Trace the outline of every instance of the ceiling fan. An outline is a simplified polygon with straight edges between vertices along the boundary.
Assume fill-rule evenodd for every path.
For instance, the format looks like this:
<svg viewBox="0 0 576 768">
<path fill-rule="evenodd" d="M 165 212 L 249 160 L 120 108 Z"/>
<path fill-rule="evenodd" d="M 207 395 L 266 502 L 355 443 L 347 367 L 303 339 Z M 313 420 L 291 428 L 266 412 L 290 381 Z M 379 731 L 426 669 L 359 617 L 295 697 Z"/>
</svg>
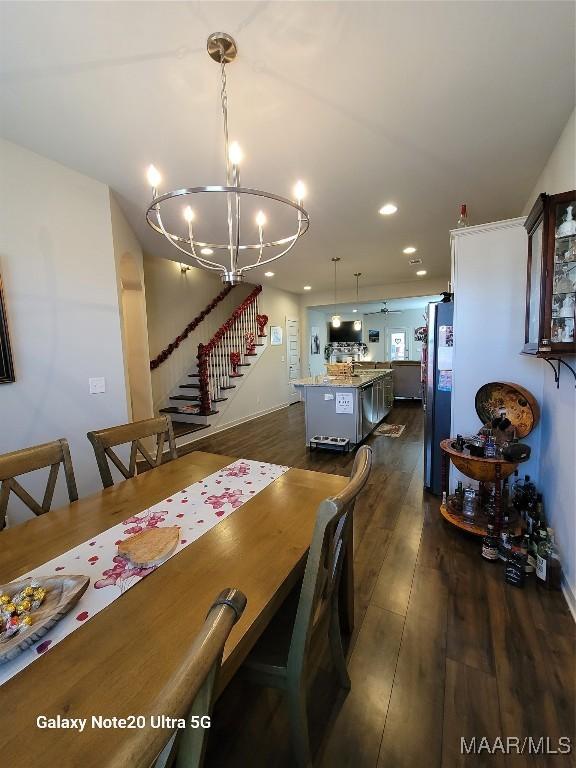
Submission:
<svg viewBox="0 0 576 768">
<path fill-rule="evenodd" d="M 394 310 L 388 309 L 386 300 L 383 303 L 384 306 L 378 311 L 377 312 L 365 313 L 367 315 L 374 315 L 383 314 L 385 315 L 393 313 L 398 313 L 402 311 L 403 310 Z"/>
</svg>

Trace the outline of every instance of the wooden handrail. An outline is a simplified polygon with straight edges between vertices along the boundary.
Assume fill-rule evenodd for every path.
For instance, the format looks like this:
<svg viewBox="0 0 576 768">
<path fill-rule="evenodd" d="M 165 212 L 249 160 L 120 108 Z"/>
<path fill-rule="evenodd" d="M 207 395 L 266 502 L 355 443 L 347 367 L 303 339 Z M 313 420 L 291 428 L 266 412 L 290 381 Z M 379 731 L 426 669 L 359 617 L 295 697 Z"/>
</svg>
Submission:
<svg viewBox="0 0 576 768">
<path fill-rule="evenodd" d="M 211 403 L 209 389 L 208 356 L 212 351 L 220 342 L 226 333 L 234 326 L 237 321 L 256 300 L 262 289 L 262 285 L 256 287 L 232 313 L 229 318 L 225 321 L 206 344 L 199 344 L 197 357 L 198 361 L 198 380 L 201 412 L 205 413 L 209 413 L 211 409 Z"/>
<path fill-rule="evenodd" d="M 150 362 L 150 370 L 154 370 L 161 365 L 188 336 L 205 318 L 228 294 L 234 286 L 228 284 L 212 301 L 212 302 L 189 323 L 179 336 L 172 342 Z"/>
</svg>

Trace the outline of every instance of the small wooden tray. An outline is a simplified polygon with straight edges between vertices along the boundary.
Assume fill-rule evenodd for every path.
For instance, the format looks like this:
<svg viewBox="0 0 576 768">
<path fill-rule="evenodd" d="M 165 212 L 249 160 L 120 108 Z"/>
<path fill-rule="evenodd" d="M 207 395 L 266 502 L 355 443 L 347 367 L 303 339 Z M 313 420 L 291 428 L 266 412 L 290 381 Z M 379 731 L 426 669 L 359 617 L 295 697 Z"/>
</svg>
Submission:
<svg viewBox="0 0 576 768">
<path fill-rule="evenodd" d="M 151 528 L 134 535 L 118 544 L 118 554 L 127 559 L 134 565 L 140 567 L 152 567 L 158 564 L 175 551 L 180 539 L 180 529 L 177 525 L 169 527 Z"/>
<path fill-rule="evenodd" d="M 89 585 L 90 578 L 82 575 L 63 575 L 52 577 L 35 577 L 0 585 L 0 593 L 15 595 L 33 582 L 46 589 L 46 598 L 39 608 L 30 612 L 33 622 L 31 626 L 6 639 L 4 633 L 0 634 L 0 664 L 10 661 L 28 648 L 42 637 L 61 619 L 65 616 L 78 601 Z"/>
</svg>

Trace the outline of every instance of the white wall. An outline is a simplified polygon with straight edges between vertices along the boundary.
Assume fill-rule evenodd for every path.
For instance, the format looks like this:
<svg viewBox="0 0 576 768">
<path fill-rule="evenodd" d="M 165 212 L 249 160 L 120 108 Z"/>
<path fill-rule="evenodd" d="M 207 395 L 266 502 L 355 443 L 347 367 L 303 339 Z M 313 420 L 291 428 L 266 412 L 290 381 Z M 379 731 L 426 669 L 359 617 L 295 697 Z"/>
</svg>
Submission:
<svg viewBox="0 0 576 768">
<path fill-rule="evenodd" d="M 452 411 L 451 434 L 473 435 L 482 426 L 475 412 L 474 397 L 480 386 L 491 381 L 507 381 L 521 385 L 533 394 L 538 403 L 542 403 L 542 361 L 521 353 L 524 343 L 524 328 L 527 237 L 522 218 L 453 231 L 454 340 Z M 541 426 L 539 424 L 525 440 L 532 448 L 531 458 L 519 469 L 539 483 L 540 441 Z"/>
<path fill-rule="evenodd" d="M 556 388 L 551 370 L 545 361 L 536 361 L 542 370 L 543 382 L 541 435 L 541 465 L 540 482 L 544 497 L 546 516 L 556 533 L 556 539 L 562 558 L 567 598 L 576 618 L 576 394 L 574 379 L 568 370 L 563 370 L 560 379 L 560 389 Z M 553 194 L 576 189 L 576 110 L 567 123 L 525 206 L 524 213 L 528 213 L 537 195 L 542 192 Z M 566 358 L 572 367 L 576 367 L 576 355 Z"/>
<path fill-rule="evenodd" d="M 63 437 L 69 440 L 80 497 L 99 489 L 101 485 L 92 449 L 85 435 L 88 430 L 128 421 L 115 259 L 113 249 L 109 192 L 107 186 L 9 142 L 0 140 L 0 269 L 3 276 L 16 378 L 16 383 L 0 385 L 0 454 Z M 89 395 L 88 378 L 101 376 L 106 378 L 106 394 Z M 66 502 L 65 486 L 60 477 L 55 498 L 56 505 Z M 12 508 L 11 523 L 22 518 L 21 505 Z M 34 481 L 29 488 L 36 492 L 40 483 Z"/>
<path fill-rule="evenodd" d="M 153 416 L 153 407 L 147 322 L 146 301 L 144 282 L 143 255 L 140 245 L 114 196 L 110 194 L 112 233 L 121 315 L 121 324 L 126 386 L 129 416 L 132 421 L 142 420 Z"/>
<path fill-rule="evenodd" d="M 394 314 L 362 315 L 363 329 L 363 340 L 368 346 L 368 359 L 379 362 L 389 360 L 389 346 L 387 342 L 387 334 L 393 329 L 405 329 L 408 348 L 408 355 L 407 359 L 420 361 L 420 355 L 422 343 L 414 341 L 414 329 L 427 324 L 424 318 L 425 308 L 404 310 Z M 378 342 L 369 343 L 369 330 L 380 330 L 380 337 Z"/>
</svg>

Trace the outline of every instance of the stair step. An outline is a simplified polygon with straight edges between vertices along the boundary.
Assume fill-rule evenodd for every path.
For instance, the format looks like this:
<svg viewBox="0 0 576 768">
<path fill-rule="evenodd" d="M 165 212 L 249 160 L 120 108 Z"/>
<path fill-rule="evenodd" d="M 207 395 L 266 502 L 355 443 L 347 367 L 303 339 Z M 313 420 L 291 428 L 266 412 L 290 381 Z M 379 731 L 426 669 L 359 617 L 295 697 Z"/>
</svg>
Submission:
<svg viewBox="0 0 576 768">
<path fill-rule="evenodd" d="M 228 390 L 236 388 L 236 385 L 229 385 L 227 386 L 221 386 L 220 389 L 223 390 Z"/>
<path fill-rule="evenodd" d="M 170 400 L 183 401 L 188 401 L 197 402 L 200 400 L 200 396 L 196 395 L 176 395 L 169 398 Z M 213 398 L 211 402 L 223 402 L 227 400 L 227 398 Z"/>
<path fill-rule="evenodd" d="M 185 422 L 181 422 L 176 420 L 172 420 L 173 431 L 174 433 L 174 437 L 177 438 L 208 428 L 211 425 L 207 424 L 197 424 Z"/>
<path fill-rule="evenodd" d="M 254 357 L 258 356 L 258 353 L 254 352 L 256 353 L 245 353 L 245 356 L 254 356 Z"/>
<path fill-rule="evenodd" d="M 196 377 L 196 379 L 199 375 L 199 373 L 191 373 L 187 375 L 190 377 Z"/>
<path fill-rule="evenodd" d="M 199 389 L 201 385 L 197 384 L 186 384 L 184 385 L 179 385 L 179 388 L 190 389 Z"/>
<path fill-rule="evenodd" d="M 203 416 L 201 417 L 218 414 L 218 410 L 211 410 L 208 412 L 200 412 L 195 413 L 182 410 L 177 407 L 173 406 L 159 409 L 159 413 L 177 414 L 189 416 Z"/>
<path fill-rule="evenodd" d="M 240 363 L 239 362 L 238 367 L 247 367 L 251 365 L 251 363 Z"/>
<path fill-rule="evenodd" d="M 267 338 L 267 334 L 258 334 L 258 337 L 261 338 Z"/>
</svg>

